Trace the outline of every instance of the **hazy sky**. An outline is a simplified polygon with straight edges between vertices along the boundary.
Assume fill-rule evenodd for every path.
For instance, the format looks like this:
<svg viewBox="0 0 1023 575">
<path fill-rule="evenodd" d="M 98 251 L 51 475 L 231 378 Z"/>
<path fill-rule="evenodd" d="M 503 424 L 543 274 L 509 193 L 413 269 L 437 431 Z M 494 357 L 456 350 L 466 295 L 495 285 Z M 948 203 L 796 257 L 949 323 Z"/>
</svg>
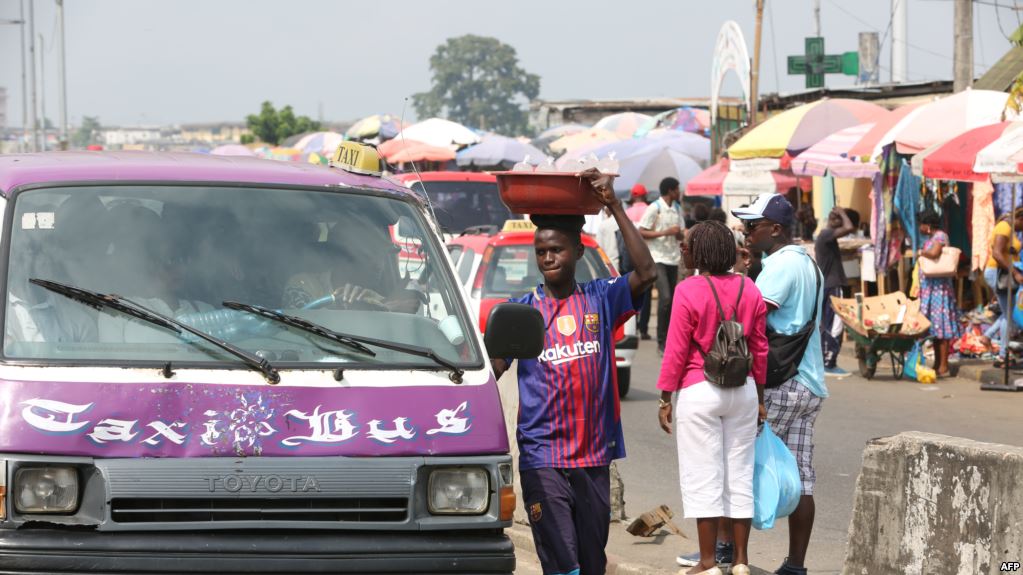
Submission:
<svg viewBox="0 0 1023 575">
<path fill-rule="evenodd" d="M 541 76 L 541 99 L 707 96 L 714 40 L 724 20 L 738 21 L 753 52 L 754 0 L 513 0 L 389 0 L 65 0 L 69 113 L 74 124 L 84 115 L 97 115 L 105 125 L 142 125 L 243 119 L 267 99 L 315 118 L 321 105 L 325 120 L 355 119 L 376 112 L 400 113 L 404 97 L 429 88 L 428 58 L 445 38 L 470 33 L 493 36 L 516 48 L 522 67 Z M 786 76 L 785 56 L 803 52 L 803 38 L 813 34 L 812 0 L 767 0 L 761 74 L 763 92 L 802 90 L 803 78 Z M 909 75 L 911 80 L 952 78 L 952 0 L 899 0 L 909 2 Z M 890 0 L 821 0 L 822 29 L 828 53 L 856 50 L 858 32 L 876 30 L 885 38 L 882 49 L 882 80 L 889 79 Z M 976 74 L 995 63 L 1009 46 L 1005 36 L 1019 27 L 1020 12 L 1011 8 L 1015 0 L 983 0 L 974 6 Z M 0 27 L 0 86 L 7 87 L 9 125 L 21 125 L 19 27 L 4 25 Z M 36 0 L 36 33 L 45 36 L 46 116 L 57 120 L 57 66 L 55 5 L 53 0 Z M 0 19 L 18 18 L 19 0 L 0 0 Z M 852 77 L 827 76 L 830 88 L 851 85 Z"/>
</svg>

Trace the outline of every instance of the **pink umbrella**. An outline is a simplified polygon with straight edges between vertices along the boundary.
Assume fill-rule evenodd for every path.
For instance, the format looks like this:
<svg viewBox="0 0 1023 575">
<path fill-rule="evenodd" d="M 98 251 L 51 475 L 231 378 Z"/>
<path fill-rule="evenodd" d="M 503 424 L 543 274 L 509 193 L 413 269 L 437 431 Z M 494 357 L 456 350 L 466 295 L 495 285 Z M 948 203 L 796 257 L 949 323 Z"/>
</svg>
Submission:
<svg viewBox="0 0 1023 575">
<path fill-rule="evenodd" d="M 897 151 L 904 154 L 915 154 L 933 145 L 953 138 L 971 129 L 1000 122 L 1008 99 L 1008 93 L 986 90 L 966 90 L 923 106 L 915 113 L 908 116 L 888 133 L 885 138 L 896 143 Z M 881 141 L 882 146 L 887 142 Z"/>
<path fill-rule="evenodd" d="M 847 155 L 851 158 L 857 158 L 863 161 L 869 162 L 880 154 L 883 146 L 892 141 L 887 135 L 906 118 L 927 102 L 915 102 L 900 106 L 889 113 L 874 120 L 874 126 L 854 145 L 849 150 Z"/>
<path fill-rule="evenodd" d="M 831 175 L 838 178 L 851 178 L 872 177 L 877 170 L 876 165 L 864 163 L 849 157 L 849 149 L 858 142 L 876 124 L 871 122 L 862 124 L 841 130 L 827 137 L 792 159 L 791 166 L 792 172 L 799 175 L 818 176 L 823 176 L 830 171 Z"/>
</svg>

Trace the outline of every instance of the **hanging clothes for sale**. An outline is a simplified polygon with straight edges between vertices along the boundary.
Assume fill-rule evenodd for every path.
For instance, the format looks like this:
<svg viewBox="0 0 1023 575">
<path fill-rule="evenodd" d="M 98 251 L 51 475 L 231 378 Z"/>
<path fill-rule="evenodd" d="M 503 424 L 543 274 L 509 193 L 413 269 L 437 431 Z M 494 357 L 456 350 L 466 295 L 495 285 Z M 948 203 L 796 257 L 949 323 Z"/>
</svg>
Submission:
<svg viewBox="0 0 1023 575">
<path fill-rule="evenodd" d="M 905 233 L 910 239 L 914 257 L 919 245 L 919 232 L 916 223 L 916 215 L 920 208 L 920 194 L 922 179 L 913 174 L 910 163 L 903 159 L 901 163 L 901 168 L 893 199 L 893 205 L 900 220 Z"/>
<path fill-rule="evenodd" d="M 889 246 L 892 233 L 892 225 L 895 219 L 892 214 L 892 193 L 896 185 L 898 174 L 898 159 L 893 145 L 889 145 L 884 148 L 879 162 L 880 170 L 874 177 L 873 182 L 874 197 L 872 227 L 872 236 L 875 246 L 875 268 L 878 274 L 882 276 L 886 273 L 891 260 Z M 894 228 L 899 228 L 897 222 Z M 901 237 L 897 246 L 901 244 Z"/>
<path fill-rule="evenodd" d="M 973 184 L 972 195 L 972 212 L 968 218 L 972 227 L 970 270 L 982 270 L 986 267 L 990 254 L 989 240 L 993 231 L 996 222 L 994 207 L 994 188 L 989 179 Z"/>
<path fill-rule="evenodd" d="M 969 208 L 968 199 L 970 183 L 965 182 L 950 182 L 942 203 L 943 207 L 943 213 L 948 231 L 949 242 L 951 246 L 959 248 L 963 256 L 969 259 L 971 255 L 970 228 L 968 217 Z"/>
<path fill-rule="evenodd" d="M 1015 194 L 1015 205 L 1017 208 L 1023 206 L 1023 185 L 1020 183 L 999 183 L 994 185 L 994 200 L 995 214 L 996 218 L 1011 211 L 1013 202 L 1013 194 Z"/>
</svg>

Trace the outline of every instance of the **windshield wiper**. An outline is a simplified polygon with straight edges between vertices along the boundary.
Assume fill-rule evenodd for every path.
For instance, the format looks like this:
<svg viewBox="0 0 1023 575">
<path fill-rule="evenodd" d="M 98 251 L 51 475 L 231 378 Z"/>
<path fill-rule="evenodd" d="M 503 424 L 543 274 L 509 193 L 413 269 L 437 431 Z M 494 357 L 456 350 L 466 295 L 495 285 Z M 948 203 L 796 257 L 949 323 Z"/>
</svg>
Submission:
<svg viewBox="0 0 1023 575">
<path fill-rule="evenodd" d="M 433 350 L 423 347 L 398 343 L 344 333 L 335 331 L 297 316 L 287 314 L 260 306 L 232 301 L 225 301 L 221 304 L 227 308 L 252 313 L 308 332 L 342 344 L 350 348 L 374 357 L 377 355 L 365 345 L 370 345 L 390 350 L 430 359 L 440 366 L 450 370 L 449 379 L 457 384 L 462 383 L 463 370 L 436 354 Z"/>
<path fill-rule="evenodd" d="M 105 294 L 52 281 L 32 277 L 29 282 L 78 302 L 96 309 L 109 308 L 181 335 L 183 330 L 223 350 L 240 359 L 246 365 L 262 374 L 270 384 L 277 384 L 280 380 L 279 373 L 267 360 L 190 326 L 175 319 L 153 311 L 146 307 L 114 294 Z"/>
</svg>

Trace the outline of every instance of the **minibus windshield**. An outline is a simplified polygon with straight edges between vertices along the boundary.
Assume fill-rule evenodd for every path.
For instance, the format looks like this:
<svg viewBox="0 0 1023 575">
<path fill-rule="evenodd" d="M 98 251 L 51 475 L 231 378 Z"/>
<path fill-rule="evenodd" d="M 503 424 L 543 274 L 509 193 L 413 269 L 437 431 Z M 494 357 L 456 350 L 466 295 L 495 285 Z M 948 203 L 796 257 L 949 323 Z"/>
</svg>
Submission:
<svg viewBox="0 0 1023 575">
<path fill-rule="evenodd" d="M 350 367 L 439 367 L 436 360 L 402 351 L 402 347 L 428 350 L 446 365 L 469 367 L 482 364 L 444 254 L 429 231 L 421 211 L 409 200 L 362 190 L 346 190 L 157 184 L 38 188 L 15 193 L 10 220 L 3 354 L 7 359 L 119 365 L 136 362 L 237 366 L 237 357 L 186 330 L 174 330 L 106 306 L 96 306 L 39 286 L 47 281 L 102 294 L 114 294 L 269 361 L 278 369 L 338 363 Z M 285 314 L 355 337 L 394 343 L 391 349 L 376 346 L 371 353 L 241 308 L 223 306 L 224 301 L 241 302 Z"/>
</svg>

